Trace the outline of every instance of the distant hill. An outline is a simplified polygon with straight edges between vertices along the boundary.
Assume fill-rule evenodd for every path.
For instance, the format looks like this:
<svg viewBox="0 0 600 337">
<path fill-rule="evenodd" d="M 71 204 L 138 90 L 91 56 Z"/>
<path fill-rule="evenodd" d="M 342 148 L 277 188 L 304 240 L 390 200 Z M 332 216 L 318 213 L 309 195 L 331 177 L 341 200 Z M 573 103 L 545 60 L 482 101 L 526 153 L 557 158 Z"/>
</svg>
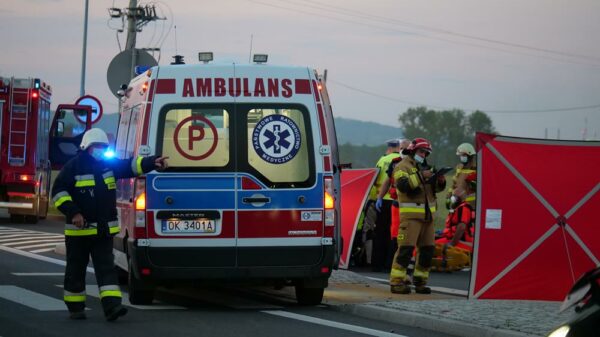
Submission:
<svg viewBox="0 0 600 337">
<path fill-rule="evenodd" d="M 386 140 L 394 138 L 402 138 L 402 132 L 400 128 L 385 125 L 372 122 L 368 122 L 338 117 L 339 118 L 335 118 L 336 131 L 339 144 L 345 144 L 374 146 L 378 146 L 384 144 Z"/>
<path fill-rule="evenodd" d="M 335 122 L 338 141 L 340 145 L 345 144 L 375 146 L 380 146 L 384 144 L 386 140 L 394 138 L 402 138 L 402 132 L 400 128 L 385 125 L 372 122 L 368 122 L 344 118 L 335 118 Z M 101 119 L 94 126 L 105 130 L 107 133 L 116 135 L 117 127 L 119 119 L 119 114 L 114 113 L 110 114 L 104 114 Z"/>
</svg>

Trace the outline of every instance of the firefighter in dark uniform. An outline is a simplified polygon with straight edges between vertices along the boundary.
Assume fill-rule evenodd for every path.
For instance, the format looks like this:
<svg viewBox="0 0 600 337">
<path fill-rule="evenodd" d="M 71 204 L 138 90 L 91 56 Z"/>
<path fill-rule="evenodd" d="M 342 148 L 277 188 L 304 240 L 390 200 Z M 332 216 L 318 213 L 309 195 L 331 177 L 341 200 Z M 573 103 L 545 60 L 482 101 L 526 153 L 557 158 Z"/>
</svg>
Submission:
<svg viewBox="0 0 600 337">
<path fill-rule="evenodd" d="M 84 135 L 80 147 L 81 151 L 63 167 L 55 181 L 52 190 L 52 196 L 55 206 L 66 216 L 65 237 L 67 258 L 64 282 L 64 299 L 72 319 L 85 319 L 85 284 L 86 268 L 91 254 L 105 317 L 110 322 L 126 314 L 127 310 L 121 304 L 121 293 L 118 286 L 118 280 L 113 260 L 113 235 L 119 232 L 116 205 L 116 180 L 137 176 L 155 169 L 163 169 L 167 167 L 166 157 L 139 157 L 131 159 L 106 159 L 105 154 L 109 144 L 106 133 L 99 128 L 89 129 Z"/>
</svg>

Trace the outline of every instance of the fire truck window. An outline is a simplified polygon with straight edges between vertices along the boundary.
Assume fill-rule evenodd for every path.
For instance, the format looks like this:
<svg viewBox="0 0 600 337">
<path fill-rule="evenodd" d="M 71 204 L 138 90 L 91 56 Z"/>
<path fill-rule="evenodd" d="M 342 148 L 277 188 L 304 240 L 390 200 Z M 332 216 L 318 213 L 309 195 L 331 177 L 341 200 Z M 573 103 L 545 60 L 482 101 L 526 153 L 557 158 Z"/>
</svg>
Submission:
<svg viewBox="0 0 600 337">
<path fill-rule="evenodd" d="M 200 107 L 186 108 L 182 107 L 169 110 L 164 114 L 163 126 L 162 149 L 162 156 L 169 156 L 169 167 L 179 168 L 192 167 L 224 167 L 229 163 L 230 141 L 229 112 L 222 108 L 208 108 Z"/>
<path fill-rule="evenodd" d="M 63 132 L 62 137 L 69 138 L 77 137 L 85 131 L 85 124 L 80 121 L 80 120 L 76 118 L 74 110 L 70 110 L 65 112 L 63 117 L 57 120 L 63 122 Z"/>
<path fill-rule="evenodd" d="M 310 176 L 312 161 L 309 160 L 309 147 L 310 141 L 306 126 L 305 114 L 301 111 L 296 109 L 252 109 L 247 112 L 247 152 L 248 164 L 267 179 L 266 184 L 275 187 L 286 187 L 307 181 Z"/>
</svg>

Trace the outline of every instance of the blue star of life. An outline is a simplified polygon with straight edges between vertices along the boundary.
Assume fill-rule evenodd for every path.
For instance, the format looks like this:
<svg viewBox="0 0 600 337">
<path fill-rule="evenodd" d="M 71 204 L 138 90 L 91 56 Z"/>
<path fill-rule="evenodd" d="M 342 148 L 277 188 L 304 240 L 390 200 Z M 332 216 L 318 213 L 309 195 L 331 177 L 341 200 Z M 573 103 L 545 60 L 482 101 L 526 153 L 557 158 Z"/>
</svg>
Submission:
<svg viewBox="0 0 600 337">
<path fill-rule="evenodd" d="M 281 164 L 286 163 L 293 159 L 297 154 L 301 146 L 301 137 L 300 130 L 295 122 L 291 119 L 283 115 L 270 115 L 261 119 L 256 125 L 252 133 L 252 141 L 254 149 L 260 158 L 267 162 L 274 164 Z"/>
</svg>

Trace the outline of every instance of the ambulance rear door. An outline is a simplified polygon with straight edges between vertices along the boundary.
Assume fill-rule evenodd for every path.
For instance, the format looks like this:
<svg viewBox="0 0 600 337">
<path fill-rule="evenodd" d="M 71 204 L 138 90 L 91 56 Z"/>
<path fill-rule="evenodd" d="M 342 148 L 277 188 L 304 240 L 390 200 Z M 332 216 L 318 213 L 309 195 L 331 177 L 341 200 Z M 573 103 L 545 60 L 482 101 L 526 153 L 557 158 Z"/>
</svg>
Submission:
<svg viewBox="0 0 600 337">
<path fill-rule="evenodd" d="M 285 267 L 317 265 L 323 259 L 323 193 L 322 174 L 317 171 L 314 139 L 318 139 L 318 124 L 314 99 L 311 89 L 310 73 L 307 68 L 235 65 L 235 74 L 245 90 L 236 99 L 235 115 L 237 128 L 236 144 L 238 163 L 238 192 L 236 196 L 237 238 L 237 262 L 239 267 Z"/>
</svg>

